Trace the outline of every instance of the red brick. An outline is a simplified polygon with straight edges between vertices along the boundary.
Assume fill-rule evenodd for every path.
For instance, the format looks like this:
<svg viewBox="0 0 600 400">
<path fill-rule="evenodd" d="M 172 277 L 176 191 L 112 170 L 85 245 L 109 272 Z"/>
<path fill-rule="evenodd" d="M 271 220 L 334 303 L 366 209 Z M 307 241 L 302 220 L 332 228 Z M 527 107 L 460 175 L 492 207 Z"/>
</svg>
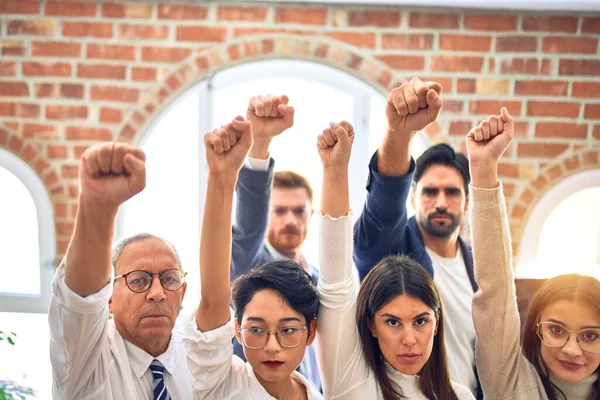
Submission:
<svg viewBox="0 0 600 400">
<path fill-rule="evenodd" d="M 77 43 L 63 42 L 56 41 L 46 42 L 34 41 L 32 44 L 32 55 L 35 56 L 66 57 L 81 57 L 81 44 Z"/>
<path fill-rule="evenodd" d="M 115 45 L 93 44 L 91 43 L 87 45 L 87 57 L 94 59 L 128 60 L 132 61 L 135 60 L 135 47 L 128 45 Z"/>
<path fill-rule="evenodd" d="M 559 67 L 559 75 L 575 75 L 592 76 L 596 77 L 600 76 L 600 61 L 591 59 L 564 59 L 560 60 Z"/>
<path fill-rule="evenodd" d="M 45 14 L 55 16 L 80 17 L 92 17 L 96 15 L 96 1 L 76 1 L 54 0 L 50 0 L 46 3 L 45 10 Z"/>
<path fill-rule="evenodd" d="M 466 135 L 470 130 L 473 126 L 473 123 L 470 121 L 452 121 L 450 124 L 449 133 L 450 135 L 457 136 L 466 136 Z"/>
<path fill-rule="evenodd" d="M 51 159 L 66 159 L 68 156 L 68 150 L 67 146 L 60 144 L 49 144 L 46 149 L 48 158 Z"/>
<path fill-rule="evenodd" d="M 139 90 L 131 88 L 108 86 L 95 86 L 95 85 L 91 87 L 91 100 L 102 100 L 120 102 L 127 102 L 134 103 L 138 101 L 139 97 Z"/>
<path fill-rule="evenodd" d="M 40 0 L 2 0 L 0 3 L 0 14 L 40 14 Z"/>
<path fill-rule="evenodd" d="M 579 157 L 580 156 L 575 155 L 566 159 L 564 162 L 565 167 L 567 171 L 572 171 L 576 170 L 580 168 L 581 164 Z"/>
<path fill-rule="evenodd" d="M 577 17 L 559 16 L 523 16 L 522 25 L 522 29 L 525 31 L 548 32 L 556 33 L 560 32 L 573 33 L 577 32 L 578 19 Z"/>
<path fill-rule="evenodd" d="M 28 86 L 26 82 L 2 81 L 0 81 L 0 96 L 5 97 L 12 97 L 29 96 L 29 90 Z"/>
<path fill-rule="evenodd" d="M 587 130 L 588 128 L 586 124 L 567 123 L 557 122 L 537 122 L 535 133 L 536 137 L 553 138 L 578 139 L 586 139 L 587 135 Z"/>
<path fill-rule="evenodd" d="M 67 218 L 68 216 L 68 205 L 64 203 L 54 203 L 54 216 L 57 218 Z"/>
<path fill-rule="evenodd" d="M 529 101 L 527 105 L 527 115 L 530 116 L 555 117 L 576 118 L 579 116 L 580 108 L 580 104 L 571 102 L 561 102 L 539 101 Z"/>
<path fill-rule="evenodd" d="M 109 141 L 113 141 L 113 136 L 110 130 L 105 128 L 90 127 L 84 126 L 70 126 L 66 128 L 66 140 L 88 140 Z"/>
<path fill-rule="evenodd" d="M 587 119 L 600 119 L 600 104 L 586 104 L 585 107 L 584 114 L 584 118 Z"/>
<path fill-rule="evenodd" d="M 318 34 L 314 31 L 304 30 L 307 28 L 301 27 L 297 29 L 264 28 L 252 27 L 247 28 L 243 27 L 237 28 L 236 26 L 233 31 L 233 37 L 248 36 L 259 35 L 263 35 L 281 33 L 297 35 L 314 35 Z"/>
<path fill-rule="evenodd" d="M 470 104 L 469 110 L 470 114 L 493 115 L 499 114 L 502 107 L 506 107 L 512 116 L 521 116 L 521 101 L 515 100 L 472 100 Z"/>
<path fill-rule="evenodd" d="M 487 31 L 485 32 L 494 31 L 514 31 L 517 27 L 517 15 L 493 14 L 466 14 L 464 22 L 465 29 L 472 30 Z"/>
<path fill-rule="evenodd" d="M 337 40 L 362 48 L 375 48 L 375 34 L 370 32 L 351 32 L 337 31 L 335 32 L 329 32 L 325 35 L 333 39 Z"/>
<path fill-rule="evenodd" d="M 88 107 L 84 105 L 80 106 L 56 105 L 47 105 L 45 108 L 45 115 L 47 119 L 56 120 L 81 119 L 86 119 L 88 116 Z"/>
<path fill-rule="evenodd" d="M 488 52 L 491 47 L 491 36 L 466 35 L 450 34 L 440 34 L 439 39 L 439 48 L 442 50 L 465 51 L 473 51 Z"/>
<path fill-rule="evenodd" d="M 73 84 L 63 83 L 65 84 L 60 84 L 60 93 L 61 97 L 68 98 L 83 98 L 84 90 L 84 86 L 81 84 Z"/>
<path fill-rule="evenodd" d="M 598 39 L 589 37 L 559 37 L 554 36 L 543 38 L 543 51 L 549 53 L 567 53 L 590 54 L 596 54 L 598 43 Z"/>
<path fill-rule="evenodd" d="M 59 137 L 59 131 L 57 126 L 51 125 L 38 124 L 28 123 L 23 124 L 23 137 L 28 138 L 46 138 L 55 139 Z"/>
<path fill-rule="evenodd" d="M 12 77 L 16 76 L 16 62 L 10 61 L 0 61 L 0 77 Z"/>
<path fill-rule="evenodd" d="M 432 49 L 433 41 L 433 34 L 382 34 L 382 49 L 400 49 L 423 50 Z"/>
<path fill-rule="evenodd" d="M 582 32 L 585 33 L 593 33 L 600 34 L 600 17 L 585 17 L 583 18 L 582 27 Z"/>
<path fill-rule="evenodd" d="M 529 36 L 506 36 L 502 37 L 496 37 L 496 52 L 533 52 L 537 51 L 538 39 L 537 37 Z"/>
<path fill-rule="evenodd" d="M 400 12 L 390 10 L 374 11 L 364 11 L 348 11 L 348 24 L 351 26 L 361 27 L 368 26 L 379 27 L 394 28 L 399 27 L 401 15 Z"/>
<path fill-rule="evenodd" d="M 176 63 L 183 61 L 186 58 L 190 56 L 192 50 L 185 48 L 178 48 L 156 47 L 142 47 L 142 60 L 145 61 L 163 62 Z"/>
<path fill-rule="evenodd" d="M 123 24 L 119 26 L 119 37 L 122 39 L 153 40 L 164 40 L 168 39 L 169 35 L 169 27 L 165 25 L 153 25 L 131 24 Z"/>
<path fill-rule="evenodd" d="M 34 145 L 30 144 L 26 144 L 28 145 L 25 145 L 21 152 L 21 156 L 28 162 L 30 163 L 38 156 L 39 152 L 40 152 L 38 147 Z"/>
<path fill-rule="evenodd" d="M 275 23 L 288 23 L 308 25 L 325 25 L 327 17 L 327 10 L 323 8 L 319 8 L 301 7 L 297 8 L 291 7 L 281 7 L 275 9 Z"/>
<path fill-rule="evenodd" d="M 78 165 L 62 165 L 61 168 L 61 175 L 63 179 L 76 178 L 78 177 Z M 69 232 L 61 232 L 57 230 L 60 234 L 69 234 Z"/>
<path fill-rule="evenodd" d="M 396 70 L 414 70 L 419 71 L 424 69 L 425 61 L 424 56 L 398 55 L 384 55 L 380 56 L 375 57 L 385 63 L 391 67 Z"/>
<path fill-rule="evenodd" d="M 516 58 L 503 60 L 501 64 L 501 73 L 510 74 L 550 74 L 552 64 L 551 60 L 546 59 L 542 60 L 535 58 L 528 58 L 524 59 Z"/>
<path fill-rule="evenodd" d="M 572 95 L 573 97 L 592 98 L 600 98 L 600 82 L 585 81 L 587 82 L 573 82 Z"/>
<path fill-rule="evenodd" d="M 39 62 L 22 62 L 22 71 L 23 75 L 28 76 L 49 76 L 66 77 L 71 76 L 71 65 L 67 63 Z"/>
<path fill-rule="evenodd" d="M 158 19 L 175 19 L 182 20 L 187 19 L 196 21 L 201 20 L 205 20 L 207 17 L 207 6 L 188 5 L 168 4 L 160 4 L 158 7 Z"/>
<path fill-rule="evenodd" d="M 262 22 L 266 20 L 268 12 L 267 7 L 262 7 L 254 5 L 250 6 L 219 5 L 217 9 L 217 19 L 221 21 L 232 21 L 255 22 Z"/>
<path fill-rule="evenodd" d="M 146 67 L 132 67 L 132 72 L 131 76 L 133 81 L 155 81 L 157 78 L 157 72 L 156 68 Z"/>
<path fill-rule="evenodd" d="M 553 158 L 557 157 L 567 150 L 568 144 L 536 142 L 531 143 L 519 143 L 517 153 L 519 157 Z"/>
<path fill-rule="evenodd" d="M 515 94 L 520 95 L 530 95 L 537 96 L 535 95 L 554 96 L 567 96 L 568 82 L 566 81 L 544 80 L 517 80 L 515 84 Z"/>
<path fill-rule="evenodd" d="M 117 124 L 122 122 L 123 118 L 123 111 L 120 109 L 104 107 L 100 111 L 100 122 L 105 123 L 113 123 Z"/>
<path fill-rule="evenodd" d="M 596 125 L 594 126 L 593 135 L 594 139 L 599 140 L 600 140 L 600 125 Z"/>
<path fill-rule="evenodd" d="M 177 26 L 176 39 L 179 41 L 211 42 L 224 42 L 227 38 L 227 27 L 195 26 Z"/>
<path fill-rule="evenodd" d="M 74 157 L 77 159 L 80 159 L 83 154 L 91 145 L 75 145 L 73 148 Z"/>
<path fill-rule="evenodd" d="M 476 81 L 473 79 L 458 79 L 457 84 L 457 93 L 475 93 L 476 89 Z"/>
<path fill-rule="evenodd" d="M 16 20 L 8 21 L 7 30 L 8 35 L 23 35 L 46 36 L 52 36 L 56 35 L 57 29 L 57 21 L 53 20 L 42 20 L 38 19 L 34 20 Z"/>
<path fill-rule="evenodd" d="M 24 42 L 19 40 L 8 40 L 4 41 L 0 40 L 0 45 L 1 55 L 6 56 L 25 56 L 26 46 Z"/>
<path fill-rule="evenodd" d="M 117 79 L 121 80 L 125 79 L 126 75 L 126 67 L 118 65 L 90 64 L 79 64 L 77 70 L 77 77 L 81 78 L 104 79 Z"/>
<path fill-rule="evenodd" d="M 139 19 L 150 19 L 152 15 L 152 10 L 153 4 L 149 3 L 133 3 L 129 2 L 125 3 L 118 3 L 115 2 L 111 3 L 103 3 L 101 9 L 101 16 L 109 18 L 116 18 Z"/>
<path fill-rule="evenodd" d="M 111 38 L 113 35 L 113 27 L 111 23 L 97 22 L 77 22 L 63 21 L 63 29 L 62 34 L 66 37 L 84 37 L 107 38 Z"/>
<path fill-rule="evenodd" d="M 6 102 L 0 102 L 0 117 L 9 117 L 32 118 L 39 118 L 40 114 L 40 106 L 33 104 L 22 103 Z"/>
<path fill-rule="evenodd" d="M 498 165 L 498 173 L 500 177 L 517 178 L 519 178 L 520 174 L 520 164 L 516 162 L 500 162 Z"/>
<path fill-rule="evenodd" d="M 412 28 L 422 28 L 435 30 L 440 29 L 458 29 L 459 27 L 460 15 L 452 13 L 451 14 L 445 13 L 423 12 L 411 12 L 409 16 L 409 26 Z"/>
<path fill-rule="evenodd" d="M 435 71 L 462 72 L 481 72 L 483 65 L 484 57 L 462 56 L 439 56 L 433 55 L 431 58 L 430 70 Z"/>
<path fill-rule="evenodd" d="M 23 147 L 24 141 L 19 137 L 15 135 L 14 135 L 9 138 L 8 144 L 8 148 L 18 153 L 20 152 Z"/>
</svg>

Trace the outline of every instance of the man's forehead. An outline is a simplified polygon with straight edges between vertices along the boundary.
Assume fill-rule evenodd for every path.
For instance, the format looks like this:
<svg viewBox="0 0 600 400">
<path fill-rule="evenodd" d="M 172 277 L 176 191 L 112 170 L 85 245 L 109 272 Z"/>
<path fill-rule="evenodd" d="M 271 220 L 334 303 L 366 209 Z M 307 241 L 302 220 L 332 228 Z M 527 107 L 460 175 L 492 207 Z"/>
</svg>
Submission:
<svg viewBox="0 0 600 400">
<path fill-rule="evenodd" d="M 124 248 L 119 258 L 117 267 L 124 273 L 133 270 L 139 269 L 151 271 L 173 268 L 177 268 L 177 258 L 174 250 L 169 244 L 158 238 L 148 238 L 130 243 Z"/>
<path fill-rule="evenodd" d="M 433 165 L 426 169 L 416 184 L 421 187 L 431 187 L 435 188 L 452 187 L 460 188 L 464 186 L 464 180 L 462 176 L 455 168 L 443 165 Z"/>
<path fill-rule="evenodd" d="M 284 206 L 295 205 L 305 205 L 310 202 L 308 194 L 305 188 L 274 188 L 272 192 L 271 199 L 271 205 L 280 205 Z"/>
</svg>

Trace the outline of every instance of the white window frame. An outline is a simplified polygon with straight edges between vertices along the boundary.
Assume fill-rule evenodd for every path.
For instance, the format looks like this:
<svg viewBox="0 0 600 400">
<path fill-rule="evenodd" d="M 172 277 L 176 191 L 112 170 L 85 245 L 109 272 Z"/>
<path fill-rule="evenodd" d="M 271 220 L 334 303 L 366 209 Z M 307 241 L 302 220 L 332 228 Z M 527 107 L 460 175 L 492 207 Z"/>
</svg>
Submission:
<svg viewBox="0 0 600 400">
<path fill-rule="evenodd" d="M 0 148 L 0 166 L 12 173 L 23 183 L 31 195 L 35 205 L 37 214 L 40 269 L 40 295 L 5 293 L 0 293 L 0 312 L 31 313 L 47 313 L 51 296 L 51 284 L 54 274 L 54 263 L 56 256 L 56 248 L 54 214 L 52 203 L 44 184 L 37 174 L 26 162 L 7 150 Z"/>
<path fill-rule="evenodd" d="M 542 198 L 538 201 L 529 218 L 523 234 L 519 248 L 520 252 L 515 277 L 525 279 L 543 278 L 536 275 L 535 271 L 540 271 L 536 268 L 537 264 L 537 255 L 541 233 L 545 223 L 548 217 L 557 206 L 564 200 L 574 194 L 582 190 L 600 187 L 600 170 L 590 170 L 580 172 L 565 179 L 554 186 L 544 194 Z"/>
</svg>

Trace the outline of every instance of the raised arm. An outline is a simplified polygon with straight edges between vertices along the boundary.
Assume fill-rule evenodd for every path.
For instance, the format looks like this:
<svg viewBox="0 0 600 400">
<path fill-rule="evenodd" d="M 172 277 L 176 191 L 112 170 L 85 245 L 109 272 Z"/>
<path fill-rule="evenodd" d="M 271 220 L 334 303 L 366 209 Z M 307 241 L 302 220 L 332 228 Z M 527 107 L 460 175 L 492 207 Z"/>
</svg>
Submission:
<svg viewBox="0 0 600 400">
<path fill-rule="evenodd" d="M 81 297 L 86 297 L 99 291 L 109 283 L 112 272 L 111 263 L 111 246 L 114 230 L 114 222 L 119 206 L 128 199 L 144 189 L 146 178 L 144 153 L 139 149 L 123 143 L 104 143 L 90 147 L 84 152 L 80 160 L 79 175 L 80 190 L 74 231 L 66 254 L 65 281 L 68 287 Z"/>
<path fill-rule="evenodd" d="M 491 116 L 469 132 L 466 138 L 471 174 L 471 196 L 469 204 L 471 233 L 475 274 L 479 289 L 473 300 L 473 318 L 477 336 L 477 368 L 485 397 L 496 398 L 510 397 L 523 368 L 527 369 L 523 362 L 520 344 L 520 322 L 517 307 L 512 262 L 511 241 L 505 202 L 501 186 L 498 180 L 498 161 L 511 142 L 514 134 L 514 121 L 504 107 L 499 116 Z"/>
<path fill-rule="evenodd" d="M 200 252 L 201 298 L 196 317 L 197 328 L 202 332 L 210 331 L 222 326 L 230 319 L 229 305 L 230 301 L 230 271 L 232 238 L 231 227 L 231 215 L 234 189 L 240 168 L 252 144 L 252 132 L 251 123 L 246 121 L 241 117 L 237 117 L 232 122 L 219 129 L 206 134 L 204 139 L 209 172 L 201 235 Z"/>
<path fill-rule="evenodd" d="M 408 244 L 404 236 L 407 220 L 406 203 L 410 190 L 415 161 L 411 161 L 410 150 L 412 141 L 417 132 L 425 128 L 436 120 L 444 103 L 441 98 L 442 86 L 436 82 L 423 82 L 416 77 L 389 92 L 386 106 L 387 130 L 381 146 L 369 165 L 370 178 L 367 187 L 368 192 L 363 211 L 354 228 L 354 260 L 362 279 L 380 259 L 391 254 L 406 252 Z"/>
<path fill-rule="evenodd" d="M 289 106 L 287 96 L 275 96 L 270 95 L 253 97 L 249 102 L 246 119 L 252 123 L 254 141 L 245 166 L 241 169 L 236 188 L 236 214 L 233 226 L 233 240 L 231 274 L 232 280 L 247 272 L 260 261 L 260 252 L 263 247 L 268 223 L 268 218 L 273 172 L 273 162 L 269 157 L 269 147 L 272 139 L 293 125 L 294 111 L 293 107 Z"/>
</svg>

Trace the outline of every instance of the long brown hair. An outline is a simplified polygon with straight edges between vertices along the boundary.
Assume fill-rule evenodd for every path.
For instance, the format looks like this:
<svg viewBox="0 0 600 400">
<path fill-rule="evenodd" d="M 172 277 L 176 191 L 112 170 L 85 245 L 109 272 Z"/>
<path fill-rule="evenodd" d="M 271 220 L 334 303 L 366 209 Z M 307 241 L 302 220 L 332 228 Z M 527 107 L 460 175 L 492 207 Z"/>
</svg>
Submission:
<svg viewBox="0 0 600 400">
<path fill-rule="evenodd" d="M 541 341 L 537 334 L 537 324 L 541 315 L 547 306 L 561 300 L 585 303 L 596 309 L 600 315 L 600 281 L 592 277 L 575 274 L 569 274 L 556 277 L 545 282 L 537 292 L 531 303 L 526 317 L 523 336 L 523 353 L 536 369 L 544 386 L 545 392 L 550 400 L 567 399 L 563 392 L 549 380 L 549 370 L 542 358 L 541 351 Z M 599 376 L 590 395 L 589 400 L 600 399 L 600 368 L 593 372 Z"/>
<path fill-rule="evenodd" d="M 447 364 L 447 358 L 444 343 L 444 325 L 442 315 L 442 306 L 439 294 L 433 281 L 424 268 L 412 259 L 406 256 L 389 256 L 380 261 L 369 273 L 363 281 L 357 299 L 357 325 L 362 344 L 364 357 L 374 373 L 385 400 L 395 400 L 404 397 L 401 389 L 386 373 L 385 361 L 377 339 L 373 337 L 371 328 L 374 321 L 374 316 L 376 312 L 398 296 L 405 294 L 420 300 L 434 310 L 438 323 L 438 329 L 434 341 L 431 355 L 420 372 L 420 389 L 424 396 L 430 399 L 445 400 L 458 400 L 451 384 Z"/>
</svg>

